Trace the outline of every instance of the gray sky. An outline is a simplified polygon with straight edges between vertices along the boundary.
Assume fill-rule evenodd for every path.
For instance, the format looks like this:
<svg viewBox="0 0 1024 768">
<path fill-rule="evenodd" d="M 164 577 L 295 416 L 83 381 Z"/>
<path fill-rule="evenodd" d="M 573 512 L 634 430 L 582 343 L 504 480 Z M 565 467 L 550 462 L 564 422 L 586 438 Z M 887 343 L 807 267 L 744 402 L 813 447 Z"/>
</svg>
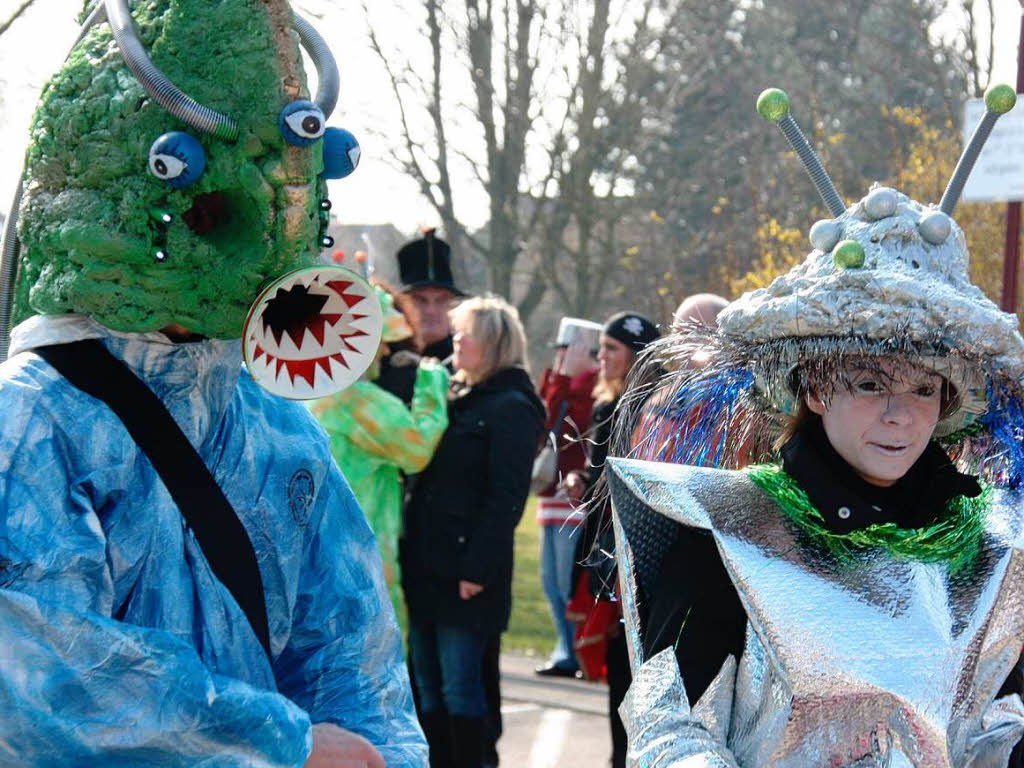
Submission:
<svg viewBox="0 0 1024 768">
<path fill-rule="evenodd" d="M 342 77 L 341 98 L 330 123 L 350 129 L 361 141 L 363 152 L 360 168 L 348 179 L 331 182 L 331 197 L 340 220 L 345 224 L 393 222 L 406 233 L 420 226 L 440 223 L 427 202 L 418 195 L 415 184 L 383 161 L 386 152 L 369 129 L 393 124 L 395 108 L 385 74 L 366 43 L 366 23 L 357 1 L 304 0 L 303 7 L 322 13 L 327 21 L 315 23 L 337 57 Z M 6 211 L 23 159 L 29 121 L 39 90 L 63 59 L 78 30 L 73 17 L 81 6 L 80 0 L 36 0 L 30 9 L 0 38 L 0 156 L 0 209 Z M 1017 0 L 997 0 L 995 80 L 1015 82 L 1015 55 L 1021 8 Z M 461 218 L 477 226 L 486 219 L 486 200 L 473 193 L 461 195 Z M 411 17 L 405 17 L 406 29 L 392 17 L 385 34 L 393 41 L 416 41 L 420 28 Z M 0 0 L 0 20 L 7 19 L 22 0 Z M 955 20 L 951 18 L 937 32 L 947 35 Z"/>
</svg>

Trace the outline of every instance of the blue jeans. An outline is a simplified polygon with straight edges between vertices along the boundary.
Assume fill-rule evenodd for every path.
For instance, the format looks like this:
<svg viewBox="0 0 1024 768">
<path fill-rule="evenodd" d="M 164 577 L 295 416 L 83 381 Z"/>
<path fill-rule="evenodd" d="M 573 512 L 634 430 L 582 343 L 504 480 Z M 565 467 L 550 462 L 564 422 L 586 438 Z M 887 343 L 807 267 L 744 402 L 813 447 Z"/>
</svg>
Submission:
<svg viewBox="0 0 1024 768">
<path fill-rule="evenodd" d="M 484 651 L 488 640 L 488 634 L 467 628 L 427 622 L 411 622 L 409 630 L 409 644 L 414 680 L 419 698 L 421 711 L 426 714 L 446 711 L 451 716 L 482 718 L 488 713 L 482 672 Z"/>
<path fill-rule="evenodd" d="M 556 634 L 556 645 L 549 663 L 561 668 L 576 669 L 578 665 L 573 652 L 575 624 L 565 618 L 566 607 L 571 595 L 571 579 L 575 556 L 576 542 L 582 530 L 581 526 L 550 524 L 543 526 L 541 561 L 541 576 L 543 588 L 547 598 Z"/>
</svg>

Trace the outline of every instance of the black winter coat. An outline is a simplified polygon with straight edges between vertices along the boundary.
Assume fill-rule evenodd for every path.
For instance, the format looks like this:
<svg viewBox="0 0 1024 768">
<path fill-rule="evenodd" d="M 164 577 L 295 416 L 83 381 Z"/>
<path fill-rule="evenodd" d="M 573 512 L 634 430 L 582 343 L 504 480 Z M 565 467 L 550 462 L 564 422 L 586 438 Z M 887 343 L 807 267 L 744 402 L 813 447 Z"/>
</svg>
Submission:
<svg viewBox="0 0 1024 768">
<path fill-rule="evenodd" d="M 510 615 L 514 533 L 528 496 L 535 448 L 543 431 L 545 411 L 525 370 L 506 367 L 476 386 L 452 394 L 448 407 L 449 425 L 429 466 L 412 482 L 404 512 L 404 530 L 400 545 L 402 582 L 412 621 L 433 621 L 495 633 L 506 629 Z M 484 585 L 483 592 L 469 600 L 461 600 L 457 589 L 460 579 Z"/>
</svg>

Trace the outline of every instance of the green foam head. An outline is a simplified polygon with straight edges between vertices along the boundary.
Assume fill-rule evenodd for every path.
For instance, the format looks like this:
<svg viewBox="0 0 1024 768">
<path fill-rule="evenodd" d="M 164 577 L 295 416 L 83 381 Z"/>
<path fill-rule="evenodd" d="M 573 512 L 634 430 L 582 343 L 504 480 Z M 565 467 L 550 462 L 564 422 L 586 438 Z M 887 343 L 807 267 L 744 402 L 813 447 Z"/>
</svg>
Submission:
<svg viewBox="0 0 1024 768">
<path fill-rule="evenodd" d="M 284 105 L 308 97 L 291 10 L 285 0 L 154 0 L 135 4 L 133 16 L 139 37 L 153 62 L 179 88 L 200 103 L 236 120 L 241 133 L 234 143 L 206 135 L 175 118 L 151 98 L 125 65 L 107 24 L 95 25 L 44 89 L 31 128 L 19 229 L 22 251 L 15 301 L 15 323 L 35 314 L 82 313 L 115 330 L 144 332 L 176 324 L 212 338 L 237 338 L 249 309 L 265 283 L 296 267 L 317 263 L 321 203 L 327 188 L 318 177 L 322 167 L 321 140 L 300 148 L 285 142 L 277 121 Z M 176 190 L 149 171 L 150 144 L 167 131 L 182 131 L 198 139 L 206 154 L 206 170 L 196 183 Z"/>
</svg>

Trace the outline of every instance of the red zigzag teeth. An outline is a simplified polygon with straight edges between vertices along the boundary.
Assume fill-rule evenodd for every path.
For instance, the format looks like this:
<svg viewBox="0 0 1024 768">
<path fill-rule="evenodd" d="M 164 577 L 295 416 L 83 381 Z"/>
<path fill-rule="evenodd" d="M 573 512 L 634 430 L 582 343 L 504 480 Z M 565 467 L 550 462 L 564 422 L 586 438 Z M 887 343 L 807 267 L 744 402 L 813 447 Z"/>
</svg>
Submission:
<svg viewBox="0 0 1024 768">
<path fill-rule="evenodd" d="M 348 307 L 350 308 L 364 300 L 364 296 L 357 294 L 350 294 L 345 292 L 353 285 L 353 281 L 336 280 L 330 281 L 326 284 L 330 288 L 343 299 Z"/>
<path fill-rule="evenodd" d="M 344 367 L 349 368 L 341 354 L 335 354 L 326 356 L 304 360 L 288 360 L 284 364 L 293 387 L 297 376 L 304 379 L 310 387 L 314 386 L 316 367 L 321 368 L 329 379 L 333 381 L 333 377 L 330 367 L 330 359 L 335 359 Z"/>
</svg>

